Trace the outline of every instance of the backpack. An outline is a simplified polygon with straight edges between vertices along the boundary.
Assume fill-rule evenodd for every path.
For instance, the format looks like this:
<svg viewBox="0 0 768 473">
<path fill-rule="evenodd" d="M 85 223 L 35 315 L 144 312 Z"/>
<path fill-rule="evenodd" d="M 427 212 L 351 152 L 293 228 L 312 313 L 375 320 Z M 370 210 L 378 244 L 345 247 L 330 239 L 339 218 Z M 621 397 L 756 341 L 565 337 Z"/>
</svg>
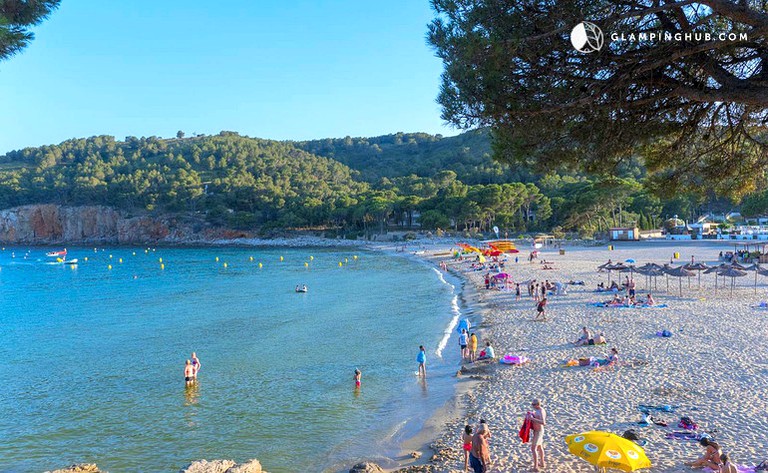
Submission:
<svg viewBox="0 0 768 473">
<path fill-rule="evenodd" d="M 634 429 L 629 429 L 623 433 L 622 437 L 629 440 L 634 441 L 640 440 L 640 438 Z"/>
</svg>

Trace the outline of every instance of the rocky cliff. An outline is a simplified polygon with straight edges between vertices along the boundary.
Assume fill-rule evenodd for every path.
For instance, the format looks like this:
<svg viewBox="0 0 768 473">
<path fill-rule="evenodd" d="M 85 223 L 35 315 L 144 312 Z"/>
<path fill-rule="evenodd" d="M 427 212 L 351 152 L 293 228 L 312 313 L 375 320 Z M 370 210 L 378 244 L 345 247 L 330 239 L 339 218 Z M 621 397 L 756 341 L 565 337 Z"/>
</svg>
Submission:
<svg viewBox="0 0 768 473">
<path fill-rule="evenodd" d="M 146 244 L 159 243 L 176 244 L 193 243 L 251 237 L 247 232 L 210 228 L 198 222 L 194 225 L 172 217 L 128 216 L 110 207 L 98 206 L 71 207 L 45 204 L 47 205 L 32 205 L 0 210 L 0 243 L 11 244 L 53 244 L 76 243 L 125 244 Z"/>
</svg>

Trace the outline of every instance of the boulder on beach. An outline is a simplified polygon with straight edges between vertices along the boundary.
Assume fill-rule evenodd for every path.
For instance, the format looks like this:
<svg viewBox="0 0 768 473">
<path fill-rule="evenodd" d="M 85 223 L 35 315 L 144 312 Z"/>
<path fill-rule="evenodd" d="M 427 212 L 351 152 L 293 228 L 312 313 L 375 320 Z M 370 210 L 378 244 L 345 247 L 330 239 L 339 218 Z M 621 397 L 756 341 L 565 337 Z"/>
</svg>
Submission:
<svg viewBox="0 0 768 473">
<path fill-rule="evenodd" d="M 194 461 L 185 468 L 179 471 L 182 473 L 267 473 L 262 470 L 260 462 L 255 459 L 239 464 L 232 460 L 215 460 L 211 461 L 203 460 Z"/>
<path fill-rule="evenodd" d="M 102 471 L 94 464 L 75 464 L 63 469 L 58 469 L 48 473 L 107 473 Z"/>
<path fill-rule="evenodd" d="M 349 473 L 384 473 L 384 470 L 378 465 L 374 463 L 368 462 L 362 462 L 353 466 L 349 471 Z"/>
</svg>

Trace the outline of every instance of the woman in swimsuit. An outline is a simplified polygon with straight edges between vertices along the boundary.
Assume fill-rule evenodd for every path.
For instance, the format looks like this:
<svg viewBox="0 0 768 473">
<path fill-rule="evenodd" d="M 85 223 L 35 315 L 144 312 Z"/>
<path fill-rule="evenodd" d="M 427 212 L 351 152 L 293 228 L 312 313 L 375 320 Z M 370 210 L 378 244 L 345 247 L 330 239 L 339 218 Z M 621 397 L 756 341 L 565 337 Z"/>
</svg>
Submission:
<svg viewBox="0 0 768 473">
<path fill-rule="evenodd" d="M 706 448 L 705 452 L 700 458 L 693 462 L 687 463 L 686 465 L 696 468 L 702 468 L 706 466 L 716 471 L 718 471 L 722 462 L 721 458 L 722 452 L 720 446 L 716 442 L 710 441 L 707 437 L 700 439 L 700 445 Z"/>
<path fill-rule="evenodd" d="M 469 453 L 472 447 L 472 443 L 473 429 L 470 425 L 466 425 L 462 433 L 462 449 L 464 453 L 465 463 L 465 471 L 468 471 L 469 461 Z"/>
<path fill-rule="evenodd" d="M 194 371 L 193 378 L 197 379 L 197 375 L 201 367 L 201 364 L 195 352 L 192 352 L 191 357 L 191 363 L 193 367 Z"/>
</svg>

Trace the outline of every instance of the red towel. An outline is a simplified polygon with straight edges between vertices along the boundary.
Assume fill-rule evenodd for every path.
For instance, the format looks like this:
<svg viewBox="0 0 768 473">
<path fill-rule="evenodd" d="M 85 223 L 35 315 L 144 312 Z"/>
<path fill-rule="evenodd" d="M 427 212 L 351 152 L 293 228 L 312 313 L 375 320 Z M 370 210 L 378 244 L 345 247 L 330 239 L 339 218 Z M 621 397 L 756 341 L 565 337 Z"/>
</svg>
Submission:
<svg viewBox="0 0 768 473">
<path fill-rule="evenodd" d="M 532 422 L 530 418 L 526 416 L 526 417 L 519 432 L 519 436 L 524 444 L 530 442 L 530 434 L 532 427 Z"/>
</svg>

